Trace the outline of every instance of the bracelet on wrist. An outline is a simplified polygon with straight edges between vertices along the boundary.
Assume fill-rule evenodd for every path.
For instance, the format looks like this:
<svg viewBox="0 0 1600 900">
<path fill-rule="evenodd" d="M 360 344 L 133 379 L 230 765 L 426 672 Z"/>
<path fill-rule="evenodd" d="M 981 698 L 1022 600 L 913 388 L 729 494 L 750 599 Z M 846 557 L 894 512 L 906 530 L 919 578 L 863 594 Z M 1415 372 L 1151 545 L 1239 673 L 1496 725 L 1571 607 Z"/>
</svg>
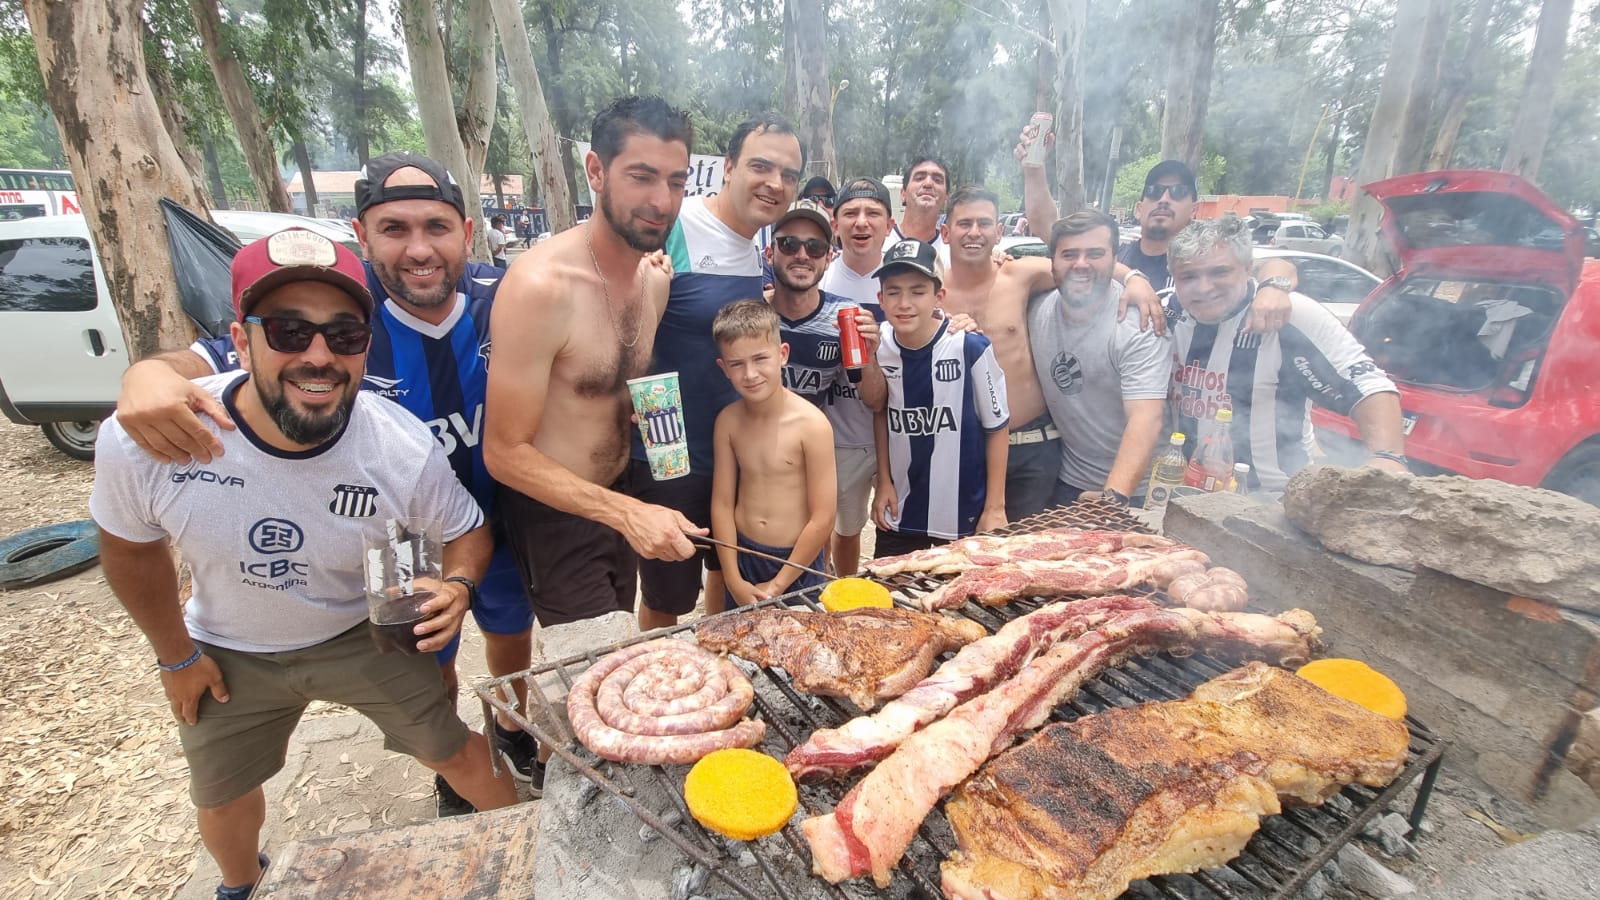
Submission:
<svg viewBox="0 0 1600 900">
<path fill-rule="evenodd" d="M 1128 280 L 1137 277 L 1149 281 L 1149 276 L 1140 269 L 1130 268 L 1124 277 L 1123 282 L 1125 286 Z"/>
<path fill-rule="evenodd" d="M 180 671 L 191 666 L 200 660 L 202 653 L 200 649 L 196 647 L 191 655 L 182 661 L 171 665 L 167 665 L 160 662 L 159 657 L 156 664 L 161 671 L 174 672 Z"/>
<path fill-rule="evenodd" d="M 1385 450 L 1369 450 L 1369 458 L 1376 459 L 1383 459 L 1398 463 L 1404 466 L 1409 466 L 1409 459 L 1404 455 L 1397 452 Z"/>
</svg>

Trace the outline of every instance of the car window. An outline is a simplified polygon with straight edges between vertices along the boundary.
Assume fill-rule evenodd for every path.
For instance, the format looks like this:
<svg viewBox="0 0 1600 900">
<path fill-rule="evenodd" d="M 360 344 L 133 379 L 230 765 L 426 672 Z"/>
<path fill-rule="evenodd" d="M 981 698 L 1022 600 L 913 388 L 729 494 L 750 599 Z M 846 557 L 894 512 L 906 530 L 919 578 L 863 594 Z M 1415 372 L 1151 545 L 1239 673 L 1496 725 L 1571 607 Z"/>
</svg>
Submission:
<svg viewBox="0 0 1600 900">
<path fill-rule="evenodd" d="M 94 309 L 98 301 L 91 254 L 87 241 L 81 238 L 59 237 L 0 241 L 0 311 L 82 311 Z"/>
<path fill-rule="evenodd" d="M 1312 225 L 1308 225 L 1304 227 L 1306 237 L 1321 239 L 1326 238 L 1326 235 L 1319 226 Z"/>
<path fill-rule="evenodd" d="M 1303 258 L 1294 260 L 1299 275 L 1299 291 L 1323 302 L 1334 303 L 1360 303 L 1376 284 L 1376 280 L 1351 267 L 1327 260 Z"/>
<path fill-rule="evenodd" d="M 1294 225 L 1283 227 L 1283 235 L 1288 238 L 1299 238 L 1304 236 L 1304 230 L 1302 226 Z"/>
</svg>

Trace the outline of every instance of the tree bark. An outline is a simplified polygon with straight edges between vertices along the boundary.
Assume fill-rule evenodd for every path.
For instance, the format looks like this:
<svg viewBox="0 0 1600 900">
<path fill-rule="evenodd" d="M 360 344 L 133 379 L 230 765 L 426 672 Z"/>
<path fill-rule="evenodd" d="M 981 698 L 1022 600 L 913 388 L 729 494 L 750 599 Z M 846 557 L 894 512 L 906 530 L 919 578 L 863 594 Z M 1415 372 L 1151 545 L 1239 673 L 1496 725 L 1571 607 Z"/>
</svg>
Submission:
<svg viewBox="0 0 1600 900">
<path fill-rule="evenodd" d="M 1424 167 L 1429 147 L 1426 140 L 1432 116 L 1436 108 L 1444 51 L 1454 4 L 1451 0 L 1439 0 L 1430 4 L 1420 44 L 1417 76 L 1413 90 L 1413 101 L 1407 106 L 1407 119 L 1401 146 L 1397 152 L 1395 172 L 1421 171 Z"/>
<path fill-rule="evenodd" d="M 147 57 L 146 73 L 165 127 L 178 153 L 188 168 L 191 176 L 202 189 L 202 194 L 210 209 L 212 199 L 206 193 L 203 179 L 204 165 L 202 158 L 189 139 L 190 113 L 181 100 L 168 68 L 159 64 L 152 65 Z M 145 39 L 154 44 L 154 38 L 149 24 L 145 21 L 143 28 Z"/>
<path fill-rule="evenodd" d="M 262 202 L 270 211 L 287 213 L 293 211 L 277 163 L 276 152 L 239 60 L 224 36 L 217 0 L 190 0 L 190 6 L 204 50 L 225 106 L 234 125 L 245 161 Z"/>
<path fill-rule="evenodd" d="M 367 16 L 368 0 L 355 0 L 354 5 L 355 24 L 356 28 L 353 41 L 353 67 L 355 95 L 353 99 L 356 133 L 352 135 L 351 149 L 356 155 L 359 167 L 364 168 L 369 160 L 370 137 L 368 131 L 368 97 L 366 83 L 367 75 L 368 33 Z"/>
<path fill-rule="evenodd" d="M 316 210 L 319 201 L 313 177 L 313 165 L 307 148 L 303 140 L 296 136 L 292 144 L 292 152 L 302 179 L 305 208 L 305 215 L 318 218 L 319 214 Z"/>
<path fill-rule="evenodd" d="M 457 124 L 468 166 L 475 177 L 483 172 L 495 118 L 497 75 L 495 60 L 495 24 L 489 0 L 466 0 L 468 58 L 465 69 L 466 80 L 461 92 L 464 101 L 457 111 Z M 473 184 L 481 184 L 481 179 L 475 178 Z"/>
<path fill-rule="evenodd" d="M 143 0 L 103 0 L 93 3 L 28 0 L 22 3 L 33 39 L 47 99 L 54 114 L 88 226 L 132 359 L 142 358 L 163 349 L 187 346 L 195 334 L 193 325 L 181 310 L 163 217 L 158 212 L 158 201 L 166 196 L 206 216 L 203 192 L 172 143 L 147 80 L 141 27 Z"/>
<path fill-rule="evenodd" d="M 1425 170 L 1432 171 L 1448 167 L 1466 112 L 1468 103 L 1477 90 L 1479 67 L 1476 63 L 1486 44 L 1487 24 L 1494 11 L 1495 0 L 1477 0 L 1462 61 L 1463 65 L 1450 67 L 1445 79 L 1446 91 L 1441 107 L 1442 112 L 1434 144 L 1425 165 Z"/>
<path fill-rule="evenodd" d="M 565 33 L 558 27 L 553 17 L 552 3 L 539 3 L 538 10 L 544 31 L 546 70 L 552 72 L 560 72 Z M 580 126 L 573 112 L 574 107 L 564 89 L 561 80 L 557 79 L 549 86 L 550 98 L 554 103 L 555 111 L 552 116 L 552 122 L 557 128 L 557 133 L 573 134 Z M 568 188 L 568 196 L 575 199 L 582 194 L 579 189 L 577 166 L 574 161 L 574 155 L 565 148 L 559 148 L 558 156 Z M 502 40 L 502 47 L 506 47 L 506 42 Z M 508 69 L 510 55 L 508 50 Z"/>
<path fill-rule="evenodd" d="M 481 186 L 478 181 L 468 181 L 469 168 L 459 133 L 439 23 L 431 0 L 400 0 L 398 10 L 403 29 L 414 90 L 428 155 L 444 165 L 461 187 L 466 200 L 467 214 L 474 222 L 473 255 L 481 261 L 487 261 L 489 257 L 479 192 Z"/>
<path fill-rule="evenodd" d="M 827 57 L 825 8 L 821 0 L 785 0 L 785 110 L 794 117 L 810 172 L 823 174 L 835 183 L 838 179 L 831 112 L 831 82 Z"/>
<path fill-rule="evenodd" d="M 212 208 L 226 210 L 230 208 L 216 152 L 214 136 L 207 130 L 203 139 L 203 150 L 204 168 L 210 188 Z"/>
<path fill-rule="evenodd" d="M 1535 40 L 1521 102 L 1518 106 L 1502 169 L 1532 180 L 1537 177 L 1553 119 L 1556 94 L 1570 25 L 1573 0 L 1546 0 L 1541 8 Z"/>
<path fill-rule="evenodd" d="M 520 106 L 528 145 L 533 157 L 533 173 L 539 195 L 543 203 L 551 232 L 559 232 L 575 225 L 575 208 L 561 161 L 562 152 L 554 130 L 522 16 L 520 3 L 515 0 L 491 0 L 517 99 Z"/>
<path fill-rule="evenodd" d="M 1083 159 L 1083 97 L 1082 44 L 1087 18 L 1087 0 L 1048 0 L 1049 17 L 1054 33 L 1056 111 L 1054 120 L 1056 173 L 1054 194 L 1058 208 L 1069 212 L 1082 209 L 1086 202 Z"/>
<path fill-rule="evenodd" d="M 1197 174 L 1202 168 L 1204 130 L 1215 54 L 1217 14 L 1217 0 L 1186 0 L 1178 4 L 1178 14 L 1169 16 L 1168 42 L 1169 64 L 1167 68 L 1166 97 L 1162 120 L 1161 154 L 1163 158 L 1183 161 Z"/>
</svg>

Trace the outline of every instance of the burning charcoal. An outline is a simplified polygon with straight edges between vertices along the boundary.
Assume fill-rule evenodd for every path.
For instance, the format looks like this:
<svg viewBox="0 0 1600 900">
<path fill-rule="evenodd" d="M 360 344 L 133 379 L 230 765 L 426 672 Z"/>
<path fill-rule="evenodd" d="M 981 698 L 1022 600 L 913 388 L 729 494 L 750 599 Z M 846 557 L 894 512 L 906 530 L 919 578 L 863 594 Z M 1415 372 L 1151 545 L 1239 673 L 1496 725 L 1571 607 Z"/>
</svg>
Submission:
<svg viewBox="0 0 1600 900">
<path fill-rule="evenodd" d="M 578 788 L 577 799 L 577 806 L 581 808 L 585 807 L 592 802 L 601 790 L 598 784 L 587 780 Z"/>
<path fill-rule="evenodd" d="M 755 867 L 758 863 L 756 857 L 752 851 L 747 848 L 743 848 L 739 853 L 737 859 L 737 865 L 743 869 L 747 869 Z"/>
<path fill-rule="evenodd" d="M 1391 871 L 1380 863 L 1352 845 L 1346 845 L 1340 849 L 1337 857 L 1349 885 L 1367 895 L 1385 900 L 1389 898 L 1408 895 L 1416 893 L 1416 886 L 1408 879 Z"/>
<path fill-rule="evenodd" d="M 671 880 L 672 884 L 671 895 L 672 900 L 687 900 L 698 893 L 706 884 L 710 871 L 698 864 L 687 861 L 681 861 L 673 867 Z"/>
<path fill-rule="evenodd" d="M 1326 807 L 1337 813 L 1341 813 L 1348 814 L 1353 808 L 1353 803 L 1351 799 L 1343 794 L 1339 793 L 1332 796 L 1326 802 Z"/>
<path fill-rule="evenodd" d="M 676 826 L 683 820 L 680 812 L 674 809 L 668 811 L 659 817 L 663 825 L 669 828 Z M 641 826 L 638 833 L 641 842 L 649 843 L 662 837 L 654 828 L 647 824 Z"/>
<path fill-rule="evenodd" d="M 1393 858 L 1404 856 L 1413 858 L 1418 854 L 1410 839 L 1410 823 L 1398 813 L 1388 813 L 1372 821 L 1362 832 L 1363 836 L 1375 842 L 1384 855 Z"/>
</svg>

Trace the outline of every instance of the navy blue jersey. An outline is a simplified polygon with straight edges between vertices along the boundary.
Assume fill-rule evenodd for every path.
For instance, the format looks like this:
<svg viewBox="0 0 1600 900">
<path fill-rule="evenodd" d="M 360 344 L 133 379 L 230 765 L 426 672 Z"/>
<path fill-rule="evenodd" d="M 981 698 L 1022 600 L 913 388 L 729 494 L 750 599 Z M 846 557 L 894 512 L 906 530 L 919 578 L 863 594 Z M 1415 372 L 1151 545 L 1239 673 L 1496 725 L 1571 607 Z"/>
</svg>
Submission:
<svg viewBox="0 0 1600 900">
<path fill-rule="evenodd" d="M 780 337 L 790 348 L 788 361 L 783 368 L 784 386 L 820 406 L 826 403 L 837 384 L 850 385 L 847 371 L 842 365 L 838 314 L 840 310 L 857 306 L 852 301 L 821 291 L 818 308 L 808 315 L 793 321 L 780 317 Z"/>
<path fill-rule="evenodd" d="M 362 388 L 398 403 L 428 425 L 448 457 L 453 472 L 487 514 L 493 509 L 495 489 L 483 461 L 482 445 L 491 303 L 503 272 L 488 264 L 470 263 L 457 285 L 457 304 L 449 318 L 435 326 L 413 316 L 390 299 L 367 262 L 368 284 L 378 305 Z M 219 372 L 238 368 L 230 339 L 197 340 L 190 350 L 205 356 Z"/>
</svg>

